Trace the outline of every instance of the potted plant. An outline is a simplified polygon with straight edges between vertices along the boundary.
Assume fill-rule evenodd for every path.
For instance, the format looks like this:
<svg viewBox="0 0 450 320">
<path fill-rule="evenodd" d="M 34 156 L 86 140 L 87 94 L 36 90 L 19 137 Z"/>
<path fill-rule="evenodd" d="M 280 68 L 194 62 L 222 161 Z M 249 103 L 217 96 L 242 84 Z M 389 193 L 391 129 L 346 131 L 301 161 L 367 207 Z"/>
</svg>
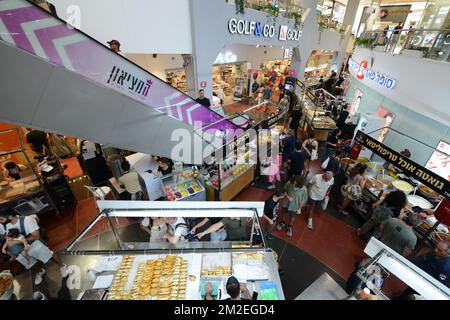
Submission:
<svg viewBox="0 0 450 320">
<path fill-rule="evenodd" d="M 245 12 L 245 0 L 235 0 L 236 15 L 237 14 L 244 14 Z M 227 0 L 226 0 L 227 2 L 229 1 Z"/>
<path fill-rule="evenodd" d="M 302 21 L 303 16 L 303 12 L 301 10 L 298 14 L 298 12 L 292 12 L 290 16 L 291 19 L 294 19 L 294 28 L 296 29 L 303 24 Z"/>
<path fill-rule="evenodd" d="M 276 19 L 279 15 L 279 7 L 277 6 L 273 6 L 272 4 L 268 3 L 266 7 L 266 11 L 269 15 L 273 17 L 274 24 L 276 20 Z"/>
</svg>

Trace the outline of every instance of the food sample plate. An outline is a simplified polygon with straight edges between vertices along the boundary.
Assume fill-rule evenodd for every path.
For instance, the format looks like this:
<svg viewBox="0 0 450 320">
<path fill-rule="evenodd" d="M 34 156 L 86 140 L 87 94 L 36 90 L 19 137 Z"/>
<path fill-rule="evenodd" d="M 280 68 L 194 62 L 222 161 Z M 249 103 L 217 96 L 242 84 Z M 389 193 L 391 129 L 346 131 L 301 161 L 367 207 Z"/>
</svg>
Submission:
<svg viewBox="0 0 450 320">
<path fill-rule="evenodd" d="M 407 197 L 408 201 L 413 207 L 416 206 L 420 207 L 422 209 L 432 209 L 433 207 L 433 205 L 427 200 L 426 199 L 416 195 L 408 195 Z"/>
</svg>

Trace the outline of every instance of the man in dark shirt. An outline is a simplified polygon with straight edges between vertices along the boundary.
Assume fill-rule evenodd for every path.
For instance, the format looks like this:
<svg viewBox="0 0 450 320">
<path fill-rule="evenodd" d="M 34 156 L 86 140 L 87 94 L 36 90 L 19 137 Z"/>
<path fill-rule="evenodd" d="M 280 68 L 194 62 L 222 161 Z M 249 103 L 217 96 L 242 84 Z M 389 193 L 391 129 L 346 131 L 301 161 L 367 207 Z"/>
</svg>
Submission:
<svg viewBox="0 0 450 320">
<path fill-rule="evenodd" d="M 44 152 L 44 146 L 47 151 L 49 148 L 48 138 L 47 133 L 38 130 L 28 129 L 29 130 L 30 130 L 26 136 L 26 141 L 31 144 L 32 148 L 37 154 L 42 155 Z"/>
<path fill-rule="evenodd" d="M 412 259 L 412 262 L 420 268 L 431 276 L 445 285 L 450 288 L 450 266 L 449 245 L 446 241 L 441 241 L 436 244 L 434 251 L 426 254 L 420 255 Z"/>
<path fill-rule="evenodd" d="M 289 121 L 289 128 L 291 128 L 294 132 L 294 136 L 297 140 L 298 136 L 298 129 L 302 116 L 302 112 L 299 106 L 298 105 L 294 107 L 294 108 Z"/>
<path fill-rule="evenodd" d="M 342 108 L 341 112 L 340 112 L 338 117 L 336 121 L 336 125 L 342 132 L 345 125 L 345 122 L 349 115 L 349 112 L 347 111 L 348 107 L 348 104 L 345 104 Z"/>
<path fill-rule="evenodd" d="M 205 97 L 205 94 L 203 89 L 200 89 L 199 92 L 199 96 L 196 100 L 196 101 L 204 106 L 209 107 L 211 106 L 211 103 L 209 99 Z"/>
<path fill-rule="evenodd" d="M 338 129 L 331 133 L 327 140 L 327 143 L 325 151 L 323 158 L 323 162 L 324 161 L 336 150 L 339 136 L 341 135 L 341 131 Z"/>
<path fill-rule="evenodd" d="M 266 200 L 264 206 L 264 213 L 263 218 L 267 221 L 265 229 L 266 233 L 266 238 L 270 240 L 274 238 L 271 234 L 272 231 L 274 226 L 277 219 L 277 210 L 276 210 L 280 200 L 281 200 L 285 197 L 285 193 L 280 190 L 278 190 Z"/>
<path fill-rule="evenodd" d="M 290 113 L 297 104 L 298 100 L 297 94 L 296 96 L 295 90 L 293 86 L 291 86 L 289 90 L 286 93 L 286 94 L 289 98 L 290 103 L 289 106 Z"/>
<path fill-rule="evenodd" d="M 288 129 L 287 135 L 282 141 L 282 149 L 283 147 L 282 154 L 282 161 L 285 162 L 287 161 L 291 153 L 295 151 L 295 146 L 296 140 L 294 136 L 293 135 L 293 131 L 292 129 Z"/>
<path fill-rule="evenodd" d="M 288 158 L 289 168 L 288 173 L 288 177 L 291 177 L 295 175 L 303 175 L 303 174 L 305 167 L 305 162 L 308 158 L 308 154 L 307 153 L 302 151 L 302 144 L 297 142 L 296 147 L 296 151 L 292 153 L 291 154 Z"/>
<path fill-rule="evenodd" d="M 449 244 L 445 241 L 440 241 L 436 243 L 434 251 L 414 257 L 411 262 L 428 274 L 446 286 L 450 288 L 450 267 Z M 393 298 L 393 300 L 406 300 L 411 299 L 416 292 L 413 288 L 408 287 L 400 296 Z"/>
<path fill-rule="evenodd" d="M 341 151 L 339 150 L 335 151 L 330 155 L 330 158 L 325 170 L 323 171 L 329 171 L 333 172 L 333 175 L 336 176 L 339 172 L 341 168 L 340 160 L 339 158 L 341 154 Z"/>
</svg>

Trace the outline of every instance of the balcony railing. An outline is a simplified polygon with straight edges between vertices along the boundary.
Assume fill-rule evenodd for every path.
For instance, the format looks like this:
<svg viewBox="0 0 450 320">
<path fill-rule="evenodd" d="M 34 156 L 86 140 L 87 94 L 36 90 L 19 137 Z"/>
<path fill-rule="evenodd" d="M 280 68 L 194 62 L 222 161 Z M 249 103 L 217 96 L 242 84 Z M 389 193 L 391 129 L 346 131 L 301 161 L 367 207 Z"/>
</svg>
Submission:
<svg viewBox="0 0 450 320">
<path fill-rule="evenodd" d="M 321 31 L 324 29 L 329 29 L 340 32 L 341 34 L 345 33 L 348 27 L 348 26 L 335 20 L 333 20 L 328 16 L 317 13 L 317 22 L 319 27 L 319 31 Z"/>
<path fill-rule="evenodd" d="M 387 31 L 373 31 L 363 33 L 360 37 L 355 40 L 355 45 L 372 49 L 376 48 L 377 49 L 385 52 L 389 52 L 395 54 L 400 54 L 405 53 L 405 50 L 413 50 L 421 52 L 422 57 L 435 60 L 450 62 L 450 29 L 402 29 L 404 30 Z"/>
</svg>

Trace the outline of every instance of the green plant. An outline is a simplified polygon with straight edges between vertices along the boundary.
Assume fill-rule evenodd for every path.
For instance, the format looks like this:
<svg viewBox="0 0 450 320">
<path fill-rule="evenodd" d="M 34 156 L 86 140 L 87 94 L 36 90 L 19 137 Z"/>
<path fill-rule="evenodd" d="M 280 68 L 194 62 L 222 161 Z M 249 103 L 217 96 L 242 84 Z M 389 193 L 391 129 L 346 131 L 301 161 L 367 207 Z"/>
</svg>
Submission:
<svg viewBox="0 0 450 320">
<path fill-rule="evenodd" d="M 340 34 L 340 40 L 342 43 L 342 41 L 345 37 L 346 28 L 347 27 L 343 26 L 338 30 Z"/>
<path fill-rule="evenodd" d="M 270 16 L 272 16 L 275 23 L 276 18 L 279 16 L 279 8 L 277 6 L 273 6 L 273 5 L 269 3 L 266 7 L 265 10 L 269 15 Z"/>
<path fill-rule="evenodd" d="M 244 14 L 245 12 L 245 0 L 235 0 L 236 14 Z"/>
<path fill-rule="evenodd" d="M 328 26 L 325 22 L 321 21 L 319 21 L 318 24 L 318 28 L 319 32 L 322 32 L 323 30 L 328 28 Z"/>
<path fill-rule="evenodd" d="M 372 44 L 373 41 L 374 40 L 368 37 L 361 37 L 356 39 L 355 40 L 355 46 L 363 47 L 368 48 L 370 48 Z"/>
<path fill-rule="evenodd" d="M 303 12 L 300 11 L 300 13 L 294 12 L 291 13 L 290 18 L 293 19 L 294 19 L 294 27 L 296 30 L 299 26 L 303 25 L 302 20 L 303 16 Z"/>
</svg>

